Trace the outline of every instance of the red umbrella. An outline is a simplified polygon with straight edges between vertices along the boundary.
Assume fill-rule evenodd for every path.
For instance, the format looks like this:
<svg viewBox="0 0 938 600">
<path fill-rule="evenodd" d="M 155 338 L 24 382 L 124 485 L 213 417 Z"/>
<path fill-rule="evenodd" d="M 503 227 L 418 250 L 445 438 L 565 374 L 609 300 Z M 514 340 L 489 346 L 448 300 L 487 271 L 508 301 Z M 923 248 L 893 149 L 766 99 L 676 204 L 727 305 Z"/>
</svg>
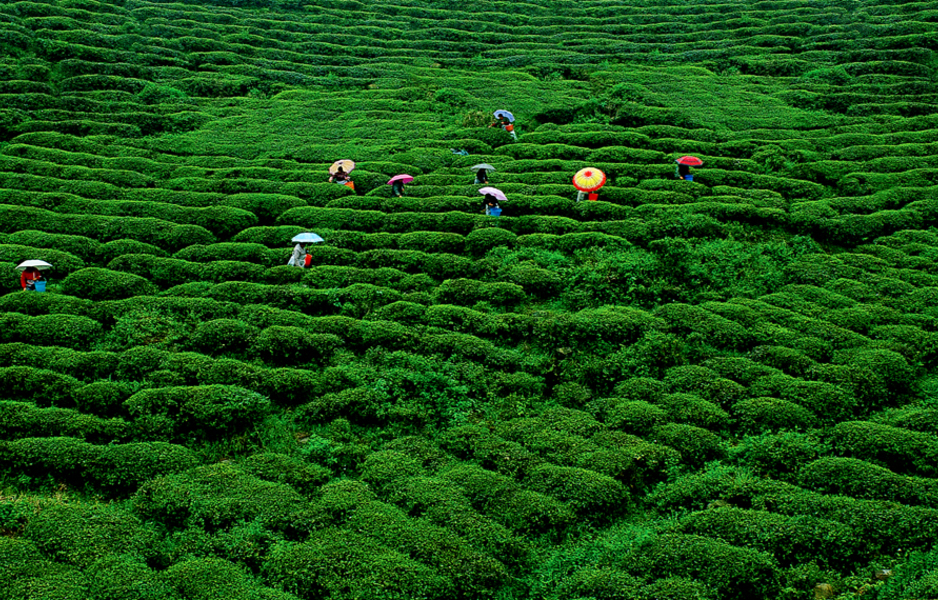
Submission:
<svg viewBox="0 0 938 600">
<path fill-rule="evenodd" d="M 700 166 L 704 163 L 702 160 L 696 157 L 687 155 L 680 158 L 676 160 L 677 163 L 682 165 L 689 166 Z"/>
</svg>

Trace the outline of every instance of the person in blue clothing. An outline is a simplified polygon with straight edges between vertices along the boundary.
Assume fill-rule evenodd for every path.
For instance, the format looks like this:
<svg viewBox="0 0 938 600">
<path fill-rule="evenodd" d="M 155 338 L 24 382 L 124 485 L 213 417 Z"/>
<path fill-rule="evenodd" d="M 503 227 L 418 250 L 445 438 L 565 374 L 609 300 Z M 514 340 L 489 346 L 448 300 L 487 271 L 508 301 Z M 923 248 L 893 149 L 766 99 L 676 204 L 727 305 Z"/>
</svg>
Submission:
<svg viewBox="0 0 938 600">
<path fill-rule="evenodd" d="M 694 176 L 690 174 L 690 167 L 686 165 L 682 164 L 678 164 L 676 174 L 676 178 L 692 181 Z"/>
<path fill-rule="evenodd" d="M 490 194 L 485 194 L 483 199 L 485 211 L 485 215 L 490 215 L 493 208 L 500 208 L 498 204 L 498 200 L 494 195 Z"/>
</svg>

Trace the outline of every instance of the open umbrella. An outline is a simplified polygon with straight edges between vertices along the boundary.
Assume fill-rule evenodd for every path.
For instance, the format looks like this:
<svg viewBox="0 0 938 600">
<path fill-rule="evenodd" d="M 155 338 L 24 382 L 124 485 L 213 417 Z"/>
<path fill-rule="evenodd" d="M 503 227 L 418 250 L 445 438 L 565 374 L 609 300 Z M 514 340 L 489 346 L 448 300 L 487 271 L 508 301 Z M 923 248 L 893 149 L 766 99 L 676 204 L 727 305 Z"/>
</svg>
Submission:
<svg viewBox="0 0 938 600">
<path fill-rule="evenodd" d="M 480 169 L 484 169 L 488 171 L 495 171 L 496 168 L 486 163 L 481 163 L 468 168 L 471 170 L 476 171 Z"/>
<path fill-rule="evenodd" d="M 601 188 L 606 183 L 606 176 L 601 170 L 591 167 L 587 167 L 577 172 L 573 177 L 572 183 L 579 191 L 586 192 L 593 192 Z"/>
<path fill-rule="evenodd" d="M 346 159 L 342 159 L 335 162 L 329 167 L 329 171 L 330 175 L 334 175 L 337 171 L 340 165 L 346 173 L 350 173 L 355 167 L 355 163 L 351 160 Z"/>
<path fill-rule="evenodd" d="M 490 187 L 479 188 L 479 193 L 483 195 L 490 194 L 494 196 L 498 201 L 506 201 L 507 199 L 504 193 L 496 188 Z"/>
<path fill-rule="evenodd" d="M 305 232 L 297 235 L 292 238 L 290 242 L 303 243 L 313 243 L 324 242 L 324 239 L 320 236 L 314 233 L 310 232 Z"/>
<path fill-rule="evenodd" d="M 703 163 L 703 161 L 696 157 L 687 155 L 683 156 L 675 161 L 679 164 L 687 166 L 701 166 Z"/>
<path fill-rule="evenodd" d="M 34 267 L 41 271 L 53 268 L 51 264 L 41 260 L 28 260 L 21 263 L 15 267 L 17 270 L 22 271 L 30 267 Z"/>
<path fill-rule="evenodd" d="M 414 179 L 414 177 L 407 174 L 400 174 L 392 177 L 387 183 L 387 185 L 391 185 L 397 181 L 401 181 L 404 184 L 411 183 Z"/>
<path fill-rule="evenodd" d="M 511 122 L 513 123 L 515 119 L 512 113 L 506 110 L 500 110 L 496 110 L 493 114 L 497 119 L 503 116 L 507 118 Z"/>
</svg>

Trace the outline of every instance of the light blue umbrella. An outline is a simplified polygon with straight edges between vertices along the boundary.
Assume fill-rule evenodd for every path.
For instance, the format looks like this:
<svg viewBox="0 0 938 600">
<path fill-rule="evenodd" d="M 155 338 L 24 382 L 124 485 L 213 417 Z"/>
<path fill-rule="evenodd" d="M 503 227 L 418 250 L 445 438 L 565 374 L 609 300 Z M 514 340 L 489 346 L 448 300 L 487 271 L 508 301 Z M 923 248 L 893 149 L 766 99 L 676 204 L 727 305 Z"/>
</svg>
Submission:
<svg viewBox="0 0 938 600">
<path fill-rule="evenodd" d="M 509 122 L 513 123 L 515 119 L 512 113 L 506 110 L 501 109 L 494 112 L 493 114 L 497 119 L 503 116 L 507 118 Z"/>
<path fill-rule="evenodd" d="M 320 236 L 314 233 L 310 232 L 304 232 L 292 238 L 291 242 L 302 243 L 313 243 L 324 242 L 324 239 Z"/>
</svg>

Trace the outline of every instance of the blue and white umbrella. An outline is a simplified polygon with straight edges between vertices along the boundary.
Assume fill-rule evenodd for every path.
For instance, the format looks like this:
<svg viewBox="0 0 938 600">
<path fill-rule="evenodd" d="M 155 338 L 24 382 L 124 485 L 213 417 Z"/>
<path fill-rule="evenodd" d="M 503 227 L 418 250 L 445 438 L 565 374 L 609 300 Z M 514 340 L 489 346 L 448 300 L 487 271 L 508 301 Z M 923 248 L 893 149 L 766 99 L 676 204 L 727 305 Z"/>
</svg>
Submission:
<svg viewBox="0 0 938 600">
<path fill-rule="evenodd" d="M 303 232 L 292 238 L 291 242 L 302 243 L 313 243 L 324 242 L 324 239 L 320 236 L 314 233 L 310 232 Z"/>
<path fill-rule="evenodd" d="M 496 118 L 499 118 L 503 116 L 507 118 L 511 122 L 513 123 L 515 119 L 512 113 L 506 110 L 498 110 L 493 113 Z"/>
</svg>

